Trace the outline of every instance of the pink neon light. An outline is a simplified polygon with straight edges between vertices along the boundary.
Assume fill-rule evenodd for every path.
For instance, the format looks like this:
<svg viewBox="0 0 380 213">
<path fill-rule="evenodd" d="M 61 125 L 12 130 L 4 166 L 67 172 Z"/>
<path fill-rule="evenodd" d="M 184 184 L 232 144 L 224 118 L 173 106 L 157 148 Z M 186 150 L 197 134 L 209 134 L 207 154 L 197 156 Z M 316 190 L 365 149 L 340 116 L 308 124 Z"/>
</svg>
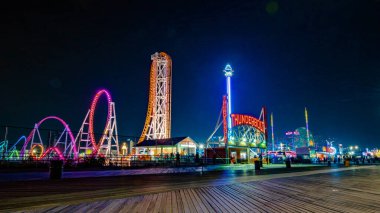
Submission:
<svg viewBox="0 0 380 213">
<path fill-rule="evenodd" d="M 61 151 L 56 147 L 51 147 L 47 149 L 39 159 L 43 159 L 48 154 L 53 151 L 57 153 L 59 157 L 60 160 L 64 160 L 64 157 Z"/>
<path fill-rule="evenodd" d="M 107 134 L 106 133 L 107 125 L 109 122 L 111 116 L 112 110 L 110 106 L 110 104 L 112 101 L 111 95 L 110 94 L 107 90 L 103 89 L 99 91 L 98 91 L 92 101 L 90 110 L 89 121 L 89 130 L 90 138 L 93 148 L 94 152 L 96 153 L 98 149 L 102 144 L 98 144 L 97 146 L 94 134 L 94 115 L 97 103 L 101 95 L 105 94 L 107 98 L 108 110 L 107 118 L 105 128 L 103 132 L 103 135 Z M 103 141 L 102 140 L 101 138 L 99 142 Z"/>
<path fill-rule="evenodd" d="M 289 131 L 284 134 L 288 135 L 293 135 L 293 132 L 291 131 Z"/>
<path fill-rule="evenodd" d="M 71 140 L 72 145 L 75 155 L 77 154 L 77 149 L 75 143 L 75 139 L 67 123 L 62 119 L 56 116 L 48 116 L 43 119 L 36 124 L 36 128 L 38 128 L 41 124 L 47 120 L 51 119 L 58 120 L 66 129 L 68 133 Z M 22 148 L 20 155 L 21 156 L 23 157 L 27 146 L 28 144 L 32 138 L 35 131 L 35 129 L 33 129 L 30 133 L 25 142 Z M 61 154 L 62 156 L 62 153 Z"/>
</svg>

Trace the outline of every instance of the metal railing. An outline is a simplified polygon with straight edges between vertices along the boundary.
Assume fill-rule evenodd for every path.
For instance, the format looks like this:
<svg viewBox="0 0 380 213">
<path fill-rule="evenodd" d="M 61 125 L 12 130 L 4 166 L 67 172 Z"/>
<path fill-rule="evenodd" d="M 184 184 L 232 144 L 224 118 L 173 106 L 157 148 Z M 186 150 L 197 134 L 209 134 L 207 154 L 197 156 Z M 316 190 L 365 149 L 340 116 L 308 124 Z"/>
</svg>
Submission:
<svg viewBox="0 0 380 213">
<path fill-rule="evenodd" d="M 75 159 L 73 158 L 64 158 L 64 167 L 73 169 L 90 168 L 138 168 L 161 167 L 178 167 L 199 166 L 203 165 L 226 164 L 226 158 L 210 158 L 198 157 L 194 155 L 185 156 L 145 155 L 114 156 L 93 156 L 90 155 L 86 156 L 82 156 Z M 15 157 L 9 156 L 2 154 L 4 155 L 0 155 L 0 168 L 43 168 L 48 166 L 51 160 L 59 160 L 59 158 L 55 156 L 48 156 L 42 159 L 39 159 L 31 156 Z"/>
</svg>

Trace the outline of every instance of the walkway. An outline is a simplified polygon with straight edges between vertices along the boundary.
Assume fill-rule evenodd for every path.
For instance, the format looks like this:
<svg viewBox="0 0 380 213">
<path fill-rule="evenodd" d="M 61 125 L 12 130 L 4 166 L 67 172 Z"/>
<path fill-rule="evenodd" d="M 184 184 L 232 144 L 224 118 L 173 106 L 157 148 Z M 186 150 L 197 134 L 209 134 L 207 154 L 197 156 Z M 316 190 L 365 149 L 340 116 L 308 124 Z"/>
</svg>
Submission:
<svg viewBox="0 0 380 213">
<path fill-rule="evenodd" d="M 28 206 L 34 206 L 36 212 L 54 212 L 58 211 L 67 212 L 379 212 L 380 206 L 380 166 L 363 166 L 356 167 L 310 171 L 269 175 L 240 175 L 218 176 L 214 175 L 198 177 L 190 176 L 175 176 L 176 182 L 168 175 L 165 185 L 159 178 L 150 180 L 150 184 L 156 182 L 155 185 L 146 184 L 139 187 L 127 187 L 134 185 L 133 181 L 117 188 L 50 195 L 46 196 L 42 195 L 3 200 L 0 205 L 0 209 L 7 210 L 24 209 Z"/>
</svg>

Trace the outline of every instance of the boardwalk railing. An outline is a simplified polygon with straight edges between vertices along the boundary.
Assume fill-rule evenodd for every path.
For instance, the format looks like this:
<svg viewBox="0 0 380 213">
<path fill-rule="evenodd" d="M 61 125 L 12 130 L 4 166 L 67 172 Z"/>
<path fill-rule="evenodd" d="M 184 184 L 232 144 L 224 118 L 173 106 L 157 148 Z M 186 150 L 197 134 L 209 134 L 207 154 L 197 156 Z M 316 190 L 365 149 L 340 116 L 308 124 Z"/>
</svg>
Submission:
<svg viewBox="0 0 380 213">
<path fill-rule="evenodd" d="M 130 168 L 165 167 L 177 167 L 196 166 L 207 165 L 224 164 L 230 160 L 223 158 L 210 158 L 198 157 L 193 155 L 189 156 L 179 156 L 179 157 L 167 155 L 160 155 L 156 156 L 152 155 L 141 155 L 119 156 L 96 156 L 86 155 L 75 159 L 67 157 L 64 161 L 64 167 L 67 169 L 96 168 Z M 26 156 L 22 158 L 3 154 L 4 155 L 0 155 L 0 169 L 7 168 L 47 168 L 51 160 L 56 160 L 60 158 L 53 156 L 48 156 L 42 159 L 37 159 L 30 156 Z M 370 164 L 379 163 L 379 159 L 373 159 L 362 161 L 353 161 L 352 164 Z"/>
<path fill-rule="evenodd" d="M 193 155 L 189 156 L 179 156 L 179 158 L 174 156 L 135 155 L 125 156 L 98 156 L 84 155 L 75 159 L 73 158 L 67 157 L 63 160 L 65 168 L 92 168 L 96 167 L 101 168 L 125 168 L 148 167 L 177 167 L 196 166 L 218 164 L 225 164 L 226 159 L 222 158 L 206 158 L 198 157 Z M 18 157 L 5 155 L 0 155 L 0 168 L 46 168 L 49 164 L 51 160 L 59 160 L 59 158 L 55 156 L 48 156 L 42 159 L 40 159 L 30 156 Z"/>
</svg>

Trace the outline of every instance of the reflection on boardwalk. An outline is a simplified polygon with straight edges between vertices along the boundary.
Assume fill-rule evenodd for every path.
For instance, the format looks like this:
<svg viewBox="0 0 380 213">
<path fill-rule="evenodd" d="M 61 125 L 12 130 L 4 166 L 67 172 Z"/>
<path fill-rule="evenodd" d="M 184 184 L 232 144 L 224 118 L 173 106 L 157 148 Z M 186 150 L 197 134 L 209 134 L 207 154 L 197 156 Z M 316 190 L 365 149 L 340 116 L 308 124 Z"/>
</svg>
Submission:
<svg viewBox="0 0 380 213">
<path fill-rule="evenodd" d="M 120 199 L 108 199 L 95 202 L 85 202 L 80 204 L 58 205 L 36 210 L 40 212 L 62 211 L 67 212 L 180 212 L 380 212 L 380 166 L 369 167 L 316 171 L 271 175 L 266 175 L 254 180 L 241 177 L 235 178 L 233 182 L 225 182 L 221 184 L 215 184 L 202 182 L 198 185 L 193 182 L 188 187 L 184 186 L 180 189 L 160 189 L 164 192 L 129 197 Z"/>
</svg>

